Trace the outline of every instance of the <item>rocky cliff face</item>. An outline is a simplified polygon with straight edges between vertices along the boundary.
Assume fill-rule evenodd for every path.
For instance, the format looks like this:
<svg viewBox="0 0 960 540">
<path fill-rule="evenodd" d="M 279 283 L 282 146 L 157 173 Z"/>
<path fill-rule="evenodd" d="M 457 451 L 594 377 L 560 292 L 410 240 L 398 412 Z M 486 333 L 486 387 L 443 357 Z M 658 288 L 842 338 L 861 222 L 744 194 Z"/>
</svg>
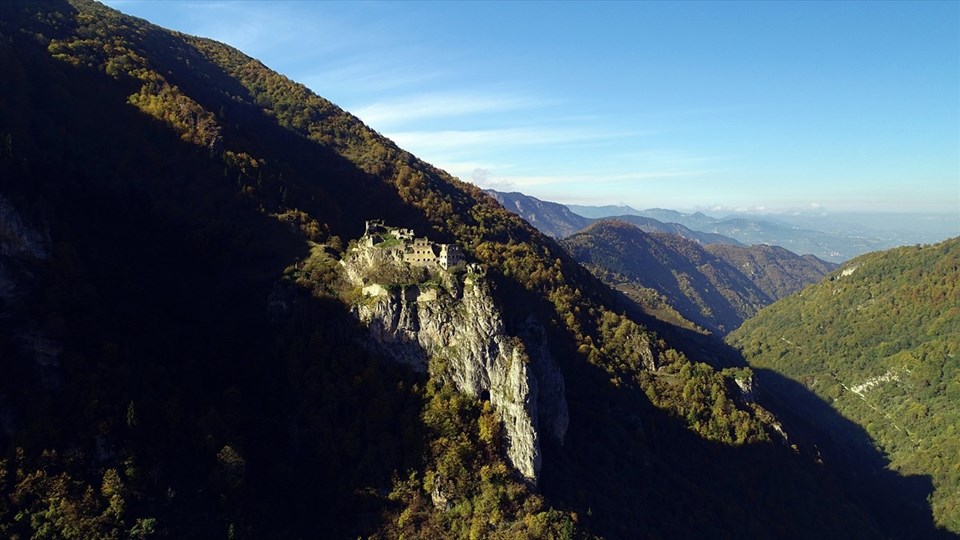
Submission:
<svg viewBox="0 0 960 540">
<path fill-rule="evenodd" d="M 545 433 L 562 443 L 569 423 L 563 377 L 549 353 L 543 329 L 536 321 L 528 320 L 520 336 L 511 336 L 506 332 L 503 320 L 483 276 L 475 270 L 468 272 L 459 287 L 447 288 L 426 285 L 368 289 L 377 293 L 356 306 L 355 312 L 368 326 L 371 346 L 397 361 L 452 383 L 461 391 L 489 401 L 501 417 L 508 441 L 508 457 L 520 473 L 529 480 L 536 482 L 541 468 L 540 438 Z M 348 263 L 347 275 L 356 276 L 364 273 Z M 368 254 L 360 256 L 356 261 L 376 259 Z"/>
<path fill-rule="evenodd" d="M 38 287 L 36 275 L 50 256 L 51 244 L 48 232 L 41 226 L 24 219 L 11 202 L 0 193 L 0 333 L 12 348 L 8 349 L 0 348 L 0 358 L 15 351 L 15 355 L 33 359 L 33 367 L 44 390 L 53 391 L 60 387 L 60 358 L 63 348 L 56 340 L 49 338 L 41 323 L 22 311 L 23 298 Z M 14 430 L 16 415 L 5 392 L 11 389 L 0 386 L 0 435 L 11 435 Z"/>
<path fill-rule="evenodd" d="M 30 263 L 44 260 L 48 257 L 50 240 L 46 233 L 25 223 L 12 204 L 0 194 L 0 299 L 11 301 L 23 292 L 24 282 L 29 280 L 28 267 Z"/>
</svg>

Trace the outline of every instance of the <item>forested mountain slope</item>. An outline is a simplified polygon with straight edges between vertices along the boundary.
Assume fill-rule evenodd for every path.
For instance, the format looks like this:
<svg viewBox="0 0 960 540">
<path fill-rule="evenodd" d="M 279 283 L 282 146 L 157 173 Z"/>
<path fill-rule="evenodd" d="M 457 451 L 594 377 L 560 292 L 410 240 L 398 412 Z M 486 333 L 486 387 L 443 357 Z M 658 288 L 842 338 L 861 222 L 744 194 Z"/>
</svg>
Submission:
<svg viewBox="0 0 960 540">
<path fill-rule="evenodd" d="M 664 233 L 673 234 L 702 245 L 718 244 L 745 245 L 730 237 L 715 233 L 696 230 L 675 222 L 666 222 L 649 217 L 633 215 L 621 215 L 604 219 L 613 219 L 630 223 L 642 230 L 649 233 Z"/>
<path fill-rule="evenodd" d="M 773 301 L 777 300 L 800 290 L 804 287 L 817 282 L 838 266 L 836 264 L 822 260 L 813 255 L 798 255 L 782 247 L 758 244 L 745 247 L 721 244 L 711 244 L 703 247 L 706 251 L 722 259 L 745 275 Z"/>
<path fill-rule="evenodd" d="M 788 446 L 774 417 L 750 398 L 748 369 L 719 370 L 682 355 L 628 316 L 618 297 L 547 238 L 476 189 L 417 159 L 326 100 L 227 45 L 167 31 L 87 0 L 0 3 L 0 345 L 0 536 L 12 538 L 189 538 L 610 537 L 832 536 L 885 537 L 936 533 L 924 509 L 893 515 L 880 499 Z M 517 471 L 504 425 L 509 397 L 462 392 L 442 358 L 430 357 L 426 373 L 396 361 L 378 347 L 375 325 L 357 315 L 371 306 L 341 267 L 372 218 L 412 229 L 438 242 L 458 244 L 487 280 L 475 303 L 489 319 L 492 343 L 505 344 L 517 361 L 548 353 L 562 373 L 570 426 L 559 440 L 542 436 L 542 471 Z M 913 479 L 896 477 L 880 494 L 894 493 Z M 532 393 L 531 377 L 515 388 Z"/>
<path fill-rule="evenodd" d="M 543 233 L 554 238 L 564 238 L 582 229 L 590 224 L 592 220 L 571 212 L 566 206 L 556 203 L 542 200 L 516 192 L 499 192 L 492 190 L 485 191 L 495 198 L 504 208 L 520 216 Z"/>
<path fill-rule="evenodd" d="M 936 489 L 931 502 L 938 523 L 960 533 L 960 238 L 933 245 L 900 248 L 858 257 L 817 285 L 767 307 L 728 337 L 729 342 L 740 348 L 752 366 L 795 379 L 845 417 L 859 424 L 889 458 L 889 467 L 904 474 L 929 475 Z M 854 455 L 862 451 L 863 441 L 819 418 L 808 405 L 809 394 L 783 392 L 782 397 L 798 415 L 805 415 L 827 432 L 837 446 Z"/>
<path fill-rule="evenodd" d="M 734 329 L 764 306 L 781 297 L 821 278 L 833 266 L 813 257 L 801 257 L 781 248 L 766 246 L 743 247 L 717 244 L 705 246 L 672 234 L 654 233 L 649 234 L 630 224 L 620 221 L 601 220 L 579 233 L 564 240 L 563 244 L 578 261 L 587 266 L 611 285 L 623 291 L 641 303 L 663 311 L 662 304 L 666 304 L 688 320 L 714 333 L 724 334 Z"/>
<path fill-rule="evenodd" d="M 633 219 L 644 217 L 687 227 L 702 234 L 711 234 L 716 237 L 732 239 L 736 243 L 751 245 L 763 244 L 780 246 L 799 254 L 812 254 L 824 260 L 839 263 L 858 255 L 892 245 L 875 236 L 877 232 L 868 233 L 858 230 L 851 231 L 849 226 L 838 227 L 830 221 L 805 220 L 803 225 L 774 216 L 752 215 L 735 215 L 718 218 L 706 215 L 701 212 L 687 213 L 658 208 L 638 210 L 628 207 L 589 207 L 570 205 L 571 210 L 590 217 L 624 219 L 627 214 Z"/>
</svg>

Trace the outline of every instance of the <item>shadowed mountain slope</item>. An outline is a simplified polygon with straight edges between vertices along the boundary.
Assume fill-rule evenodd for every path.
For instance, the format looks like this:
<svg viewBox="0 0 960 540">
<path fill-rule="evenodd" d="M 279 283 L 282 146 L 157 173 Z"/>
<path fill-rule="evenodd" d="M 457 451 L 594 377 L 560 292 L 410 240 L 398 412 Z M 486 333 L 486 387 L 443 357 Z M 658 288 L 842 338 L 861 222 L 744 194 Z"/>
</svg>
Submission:
<svg viewBox="0 0 960 540">
<path fill-rule="evenodd" d="M 614 216 L 604 219 L 612 219 L 626 222 L 634 225 L 645 232 L 652 233 L 664 233 L 673 234 L 702 245 L 719 244 L 727 244 L 737 246 L 743 245 L 740 242 L 730 237 L 719 234 L 694 230 L 681 224 L 672 222 L 665 222 L 645 216 L 623 215 L 621 216 Z"/>
<path fill-rule="evenodd" d="M 920 486 L 909 494 L 923 502 L 925 477 L 892 477 L 882 491 L 854 484 L 783 442 L 778 420 L 741 388 L 752 376 L 745 368 L 722 370 L 689 357 L 644 327 L 622 299 L 575 262 L 561 247 L 482 193 L 402 150 L 343 110 L 234 49 L 217 42 L 170 32 L 87 0 L 0 3 L 0 319 L 0 536 L 12 538 L 355 538 L 444 537 L 607 538 L 719 536 L 882 537 L 937 533 L 922 510 L 894 516 L 866 493 L 898 493 L 905 484 Z M 395 361 L 373 345 L 374 329 L 355 315 L 373 302 L 346 281 L 341 264 L 373 218 L 414 230 L 440 243 L 456 243 L 490 282 L 486 313 L 520 364 L 540 353 L 551 356 L 562 373 L 570 424 L 563 440 L 542 437 L 543 473 L 531 480 L 510 465 L 503 412 L 483 396 L 457 391 L 441 351 L 422 372 Z M 515 387 L 532 393 L 532 377 Z"/>
<path fill-rule="evenodd" d="M 622 290 L 639 302 L 654 308 L 667 304 L 688 320 L 714 333 L 724 334 L 734 329 L 765 305 L 822 277 L 832 266 L 813 257 L 803 258 L 783 249 L 766 246 L 743 247 L 717 244 L 704 247 L 676 235 L 657 233 L 647 234 L 634 226 L 620 221 L 601 220 L 579 233 L 564 240 L 563 244 L 574 257 L 614 287 Z"/>
<path fill-rule="evenodd" d="M 826 431 L 833 446 L 856 456 L 871 454 L 873 450 L 850 432 L 822 420 L 836 411 L 863 427 L 889 458 L 889 468 L 902 473 L 930 475 L 936 488 L 931 501 L 938 524 L 960 533 L 960 437 L 960 273 L 960 238 L 933 245 L 901 248 L 862 256 L 850 261 L 822 282 L 769 306 L 728 337 L 728 341 L 741 349 L 751 365 L 797 381 L 803 387 L 782 393 L 790 410 Z M 807 408 L 811 398 L 811 391 L 831 407 Z"/>
<path fill-rule="evenodd" d="M 712 244 L 704 247 L 706 251 L 722 259 L 744 274 L 770 298 L 775 301 L 818 281 L 838 266 L 834 263 L 826 262 L 812 255 L 798 255 L 782 247 L 758 244 L 747 247 L 717 244 Z"/>
<path fill-rule="evenodd" d="M 566 206 L 556 203 L 545 201 L 516 192 L 505 193 L 492 190 L 485 191 L 495 198 L 504 208 L 520 216 L 543 233 L 554 238 L 564 238 L 584 228 L 593 221 L 570 211 Z"/>
</svg>

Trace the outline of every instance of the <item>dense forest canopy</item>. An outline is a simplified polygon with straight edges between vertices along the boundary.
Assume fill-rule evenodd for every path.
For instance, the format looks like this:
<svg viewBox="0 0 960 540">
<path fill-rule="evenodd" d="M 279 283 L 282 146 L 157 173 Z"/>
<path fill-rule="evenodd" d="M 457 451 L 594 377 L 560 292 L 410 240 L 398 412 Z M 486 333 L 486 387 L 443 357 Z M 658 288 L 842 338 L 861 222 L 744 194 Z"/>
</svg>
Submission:
<svg viewBox="0 0 960 540">
<path fill-rule="evenodd" d="M 775 245 L 738 246 L 726 244 L 703 244 L 677 235 L 658 232 L 647 233 L 631 223 L 617 219 L 599 221 L 565 239 L 562 244 L 574 257 L 611 286 L 620 290 L 668 320 L 689 321 L 708 331 L 723 335 L 734 329 L 764 306 L 821 278 L 835 266 L 812 256 L 799 256 Z"/>
<path fill-rule="evenodd" d="M 845 264 L 826 281 L 770 306 L 731 335 L 729 341 L 741 349 L 752 366 L 772 370 L 798 381 L 845 416 L 860 424 L 890 459 L 890 467 L 905 474 L 929 474 L 936 489 L 931 499 L 937 522 L 953 531 L 960 532 L 960 393 L 960 238 L 934 245 L 907 247 L 861 256 Z"/>
<path fill-rule="evenodd" d="M 785 441 L 779 421 L 741 389 L 753 376 L 745 367 L 722 369 L 687 356 L 639 323 L 616 295 L 547 238 L 476 189 L 415 158 L 335 105 L 234 49 L 210 40 L 170 32 L 87 0 L 0 3 L 0 325 L 0 535 L 12 538 L 103 538 L 418 537 L 672 537 L 698 535 L 877 536 L 891 524 L 883 506 Z M 389 361 L 365 345 L 366 332 L 340 288 L 340 257 L 369 219 L 382 219 L 461 246 L 471 260 L 484 267 L 507 330 L 517 337 L 531 316 L 544 328 L 546 343 L 566 378 L 571 427 L 563 444 L 545 444 L 543 477 L 533 485 L 508 465 L 498 411 L 436 379 Z M 934 532 L 923 510 L 895 517 L 892 526 Z M 434 496 L 441 481 L 445 502 Z"/>
</svg>

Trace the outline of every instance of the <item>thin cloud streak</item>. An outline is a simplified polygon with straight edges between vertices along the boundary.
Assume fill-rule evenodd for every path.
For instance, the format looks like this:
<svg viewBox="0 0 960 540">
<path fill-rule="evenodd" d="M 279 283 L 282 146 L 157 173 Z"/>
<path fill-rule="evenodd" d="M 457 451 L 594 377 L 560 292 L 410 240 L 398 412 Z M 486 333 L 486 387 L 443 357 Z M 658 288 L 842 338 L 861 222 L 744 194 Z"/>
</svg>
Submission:
<svg viewBox="0 0 960 540">
<path fill-rule="evenodd" d="M 288 45 L 294 42 L 296 23 L 282 10 L 264 8 L 263 6 L 251 3 L 221 2 L 207 3 L 175 2 L 177 9 L 182 10 L 183 16 L 191 20 L 192 32 L 230 45 L 254 56 L 260 56 L 272 48 Z"/>
<path fill-rule="evenodd" d="M 832 11 L 844 23 L 825 28 L 821 12 L 790 9 L 792 29 L 801 40 L 772 40 L 769 47 L 754 47 L 742 32 L 776 32 L 776 26 L 758 25 L 717 7 L 711 15 L 727 25 L 704 26 L 693 33 L 685 11 L 701 15 L 705 6 L 677 4 L 677 11 L 641 33 L 632 32 L 632 23 L 660 10 L 655 3 L 622 3 L 609 10 L 552 10 L 558 24 L 543 25 L 541 15 L 519 2 L 488 9 L 478 4 L 269 1 L 101 0 L 170 28 L 227 42 L 351 112 L 420 157 L 476 182 L 563 182 L 552 191 L 566 196 L 636 198 L 681 201 L 683 205 L 776 206 L 814 200 L 828 207 L 886 207 L 958 209 L 956 100 L 945 88 L 956 88 L 956 27 L 943 27 L 939 19 L 950 10 L 935 2 L 923 13 L 896 3 L 871 4 L 868 14 L 885 24 L 855 26 L 861 15 L 856 8 Z M 893 34 L 882 30 L 908 13 L 912 24 Z M 587 32 L 591 39 L 556 39 L 564 29 Z M 629 178 L 618 183 L 597 183 L 605 175 Z M 680 191 L 666 179 L 685 175 Z M 832 43 L 827 63 L 822 43 Z"/>
<path fill-rule="evenodd" d="M 544 105 L 544 101 L 520 96 L 504 96 L 458 93 L 435 93 L 414 96 L 398 100 L 378 102 L 354 109 L 354 114 L 371 125 L 388 126 L 402 122 L 431 118 L 454 117 L 475 114 L 523 109 Z"/>
<path fill-rule="evenodd" d="M 491 171 L 500 171 L 514 169 L 514 164 L 505 164 L 488 163 L 477 161 L 460 161 L 448 160 L 446 161 L 439 161 L 435 162 L 435 166 L 449 173 L 462 178 L 473 178 L 475 171 L 485 171 L 489 175 Z"/>
<path fill-rule="evenodd" d="M 485 130 L 451 130 L 429 131 L 390 132 L 386 134 L 400 146 L 420 149 L 426 148 L 439 150 L 468 147 L 479 148 L 547 145 L 606 139 L 620 139 L 646 134 L 642 132 L 631 133 L 594 131 L 582 129 L 560 129 L 533 127 Z"/>
<path fill-rule="evenodd" d="M 519 188 L 546 186 L 577 185 L 588 183 L 596 185 L 603 184 L 618 184 L 635 181 L 652 181 L 686 177 L 697 177 L 711 172 L 700 170 L 687 170 L 683 171 L 659 171 L 639 172 L 624 174 L 591 174 L 569 175 L 504 175 L 490 174 L 483 179 L 487 185 L 478 183 L 478 187 L 491 187 L 498 184 L 504 184 Z"/>
<path fill-rule="evenodd" d="M 374 94 L 422 85 L 448 77 L 448 73 L 440 70 L 432 71 L 420 70 L 413 72 L 400 66 L 383 67 L 357 60 L 355 63 L 346 63 L 320 70 L 315 69 L 307 74 L 299 75 L 297 79 L 316 93 L 330 99 L 343 102 L 355 114 L 365 107 L 352 101 L 360 88 L 364 94 Z"/>
</svg>

